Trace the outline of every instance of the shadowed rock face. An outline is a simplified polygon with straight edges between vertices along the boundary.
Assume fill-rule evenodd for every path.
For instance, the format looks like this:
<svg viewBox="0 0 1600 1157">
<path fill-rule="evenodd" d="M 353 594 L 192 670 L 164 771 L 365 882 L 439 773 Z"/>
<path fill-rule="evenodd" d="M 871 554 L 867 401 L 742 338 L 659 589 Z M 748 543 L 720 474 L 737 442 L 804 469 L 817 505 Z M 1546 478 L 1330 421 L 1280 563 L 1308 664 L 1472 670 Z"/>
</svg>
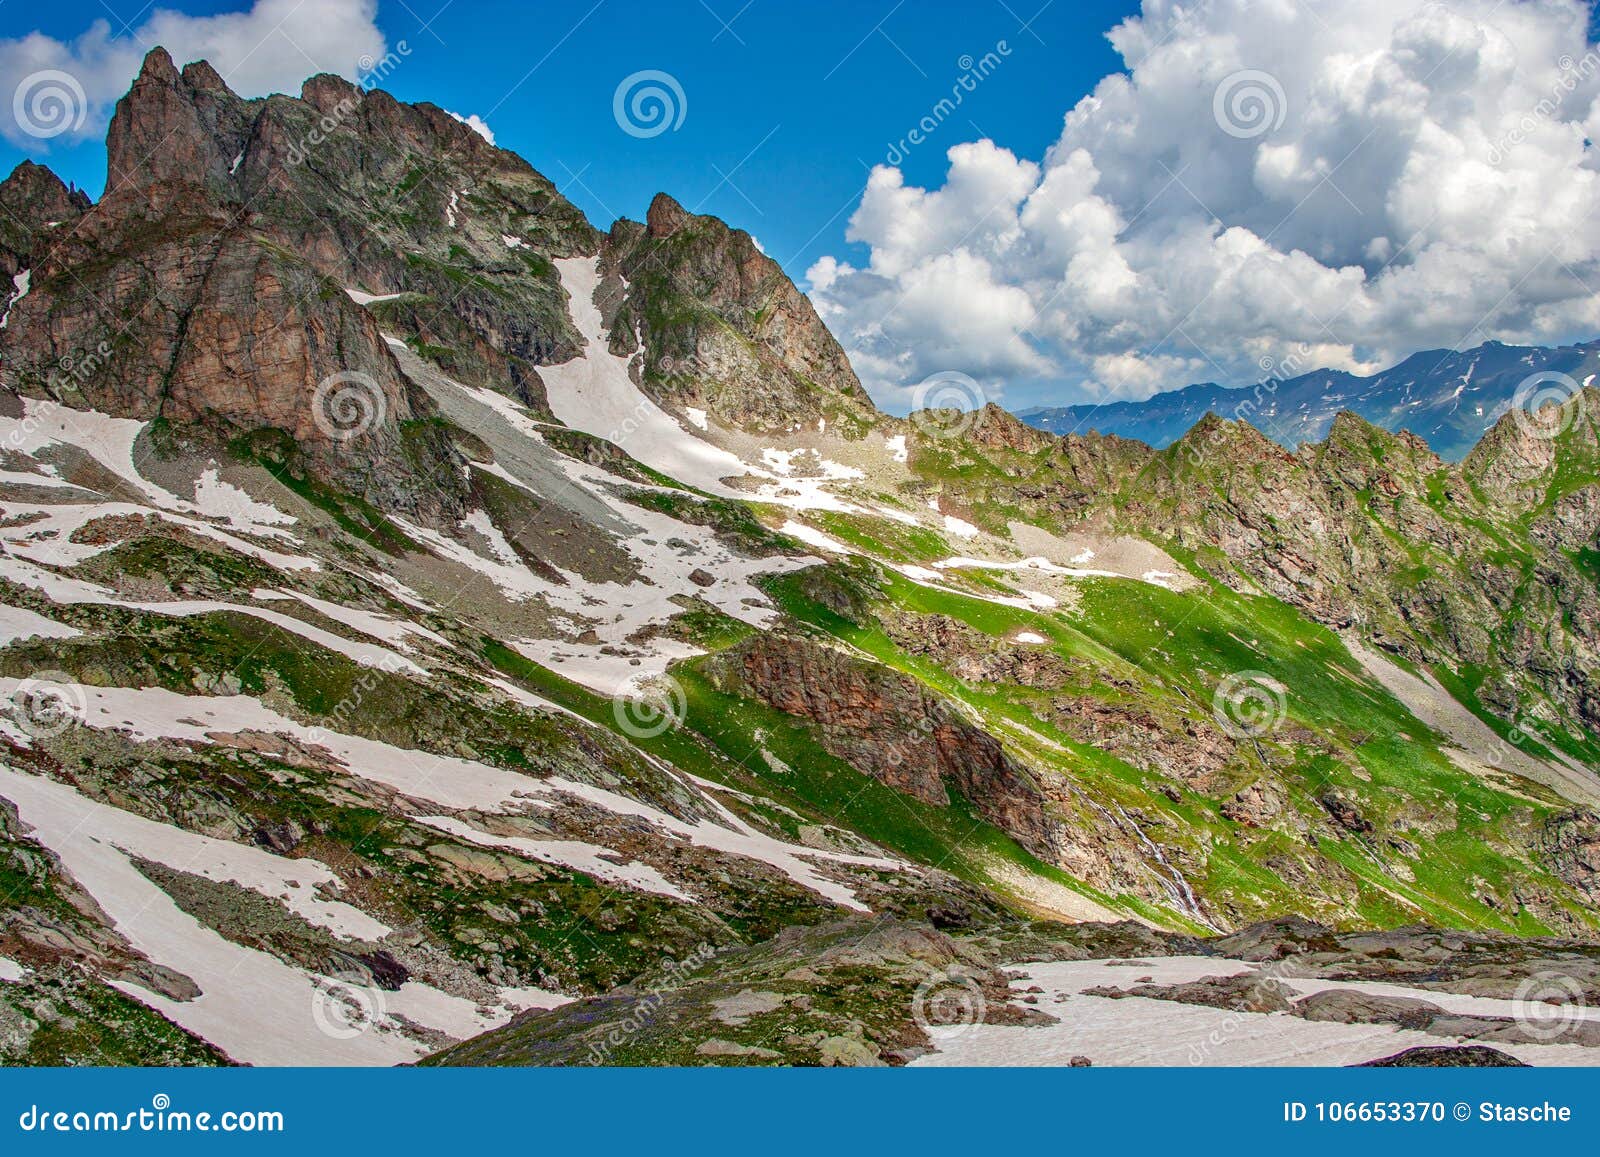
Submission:
<svg viewBox="0 0 1600 1157">
<path fill-rule="evenodd" d="M 815 723 L 824 749 L 884 783 L 935 807 L 950 806 L 950 787 L 968 799 L 980 814 L 1043 858 L 1056 860 L 1059 823 L 1046 812 L 1044 796 L 1027 772 L 1009 757 L 994 737 L 960 718 L 951 707 L 913 679 L 801 638 L 763 634 L 711 660 L 707 671 L 722 689 L 755 698 L 783 712 Z"/>
<path fill-rule="evenodd" d="M 633 354 L 636 331 L 646 347 L 641 383 L 664 397 L 701 404 L 726 424 L 753 430 L 784 430 L 825 417 L 849 430 L 877 417 L 840 346 L 807 299 L 745 231 L 732 229 L 716 218 L 691 214 L 665 193 L 653 200 L 645 223 L 617 221 L 607 241 L 606 264 L 627 281 L 628 289 L 611 326 L 614 353 Z"/>
<path fill-rule="evenodd" d="M 0 275 L 10 278 L 41 261 L 55 238 L 67 235 L 80 217 L 90 208 L 91 202 L 82 191 L 70 189 L 48 168 L 24 160 L 5 182 L 0 182 Z M 7 295 L 12 287 L 0 285 L 0 297 Z"/>
<path fill-rule="evenodd" d="M 1541 841 L 1545 861 L 1553 872 L 1588 898 L 1593 904 L 1600 905 L 1600 815 L 1586 809 L 1574 809 L 1551 818 L 1546 822 Z"/>
</svg>

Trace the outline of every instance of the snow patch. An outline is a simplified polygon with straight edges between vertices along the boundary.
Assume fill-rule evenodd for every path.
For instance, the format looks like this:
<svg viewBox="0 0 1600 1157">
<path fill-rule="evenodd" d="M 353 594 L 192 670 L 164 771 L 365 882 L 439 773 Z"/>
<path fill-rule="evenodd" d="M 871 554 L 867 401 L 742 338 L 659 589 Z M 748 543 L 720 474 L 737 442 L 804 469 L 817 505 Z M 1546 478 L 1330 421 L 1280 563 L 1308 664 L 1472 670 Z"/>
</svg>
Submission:
<svg viewBox="0 0 1600 1157">
<path fill-rule="evenodd" d="M 539 861 L 573 869 L 611 884 L 667 896 L 685 902 L 697 902 L 692 897 L 668 881 L 652 866 L 635 861 L 620 864 L 614 861 L 626 858 L 611 849 L 576 840 L 540 839 L 490 834 L 452 817 L 413 815 L 412 820 L 480 846 L 508 850 Z"/>
<path fill-rule="evenodd" d="M 150 614 L 184 617 L 223 612 L 241 613 L 263 620 L 319 645 L 342 654 L 364 666 L 402 672 L 421 678 L 428 678 L 428 672 L 410 659 L 389 648 L 350 640 L 281 612 L 241 603 L 229 603 L 211 600 L 180 600 L 149 602 L 121 599 L 110 589 L 55 574 L 17 558 L 0 557 L 0 575 L 19 584 L 41 590 L 57 603 L 115 606 Z M 323 603 L 342 620 L 350 618 L 350 609 Z"/>
<path fill-rule="evenodd" d="M 1259 964 L 1213 957 L 1165 957 L 1130 961 L 1025 962 L 1012 966 L 1023 974 L 1011 982 L 1016 993 L 1035 985 L 1044 990 L 1036 1007 L 1057 1017 L 1054 1023 L 1022 1027 L 985 1024 L 933 1027 L 928 1031 L 937 1051 L 912 1061 L 914 1066 L 1062 1066 L 1083 1055 L 1096 1066 L 1350 1066 L 1415 1047 L 1450 1042 L 1437 1036 L 1387 1025 L 1309 1021 L 1286 1013 L 1243 1012 L 1136 996 L 1117 998 L 1086 995 L 1083 990 L 1102 986 L 1126 988 L 1142 982 L 1170 985 L 1259 971 Z M 1358 990 L 1425 1000 L 1449 1011 L 1480 1015 L 1512 1016 L 1514 1001 L 1493 1001 L 1395 985 L 1284 977 L 1282 982 L 1299 996 L 1330 989 Z M 1496 1043 L 1496 1047 L 1534 1065 L 1600 1065 L 1600 1050 L 1573 1045 Z M 1281 976 L 1281 967 L 1273 965 L 1269 974 Z M 1581 1014 L 1594 1020 L 1596 1009 Z"/>
<path fill-rule="evenodd" d="M 814 472 L 802 477 L 754 465 L 694 434 L 638 389 L 629 373 L 631 358 L 611 354 L 608 335 L 593 297 L 600 280 L 597 258 L 578 257 L 556 260 L 574 324 L 586 342 L 581 356 L 560 365 L 539 367 L 552 413 L 566 426 L 604 438 L 625 449 L 635 459 L 679 481 L 718 496 L 761 500 L 798 509 L 852 510 L 856 509 L 826 491 L 828 483 L 864 477 L 857 469 L 817 458 Z M 724 480 L 749 476 L 765 481 L 756 491 L 738 491 Z M 763 451 L 786 466 L 794 455 L 805 452 L 816 459 L 815 451 Z"/>
<path fill-rule="evenodd" d="M 569 296 L 572 321 L 587 343 L 583 354 L 569 362 L 540 368 L 551 410 L 566 425 L 604 438 L 626 449 L 634 458 L 678 480 L 724 497 L 738 496 L 722 479 L 751 473 L 746 464 L 732 454 L 692 435 L 636 387 L 628 374 L 629 359 L 612 354 L 594 295 L 600 280 L 597 258 L 578 257 L 555 261 L 564 288 Z"/>
<path fill-rule="evenodd" d="M 31 279 L 31 270 L 24 270 L 13 276 L 13 292 L 8 301 L 4 311 L 0 313 L 0 329 L 6 328 L 11 310 L 29 292 Z"/>
<path fill-rule="evenodd" d="M 780 532 L 804 543 L 832 553 L 843 555 L 854 554 L 854 550 L 809 525 L 790 519 L 780 527 Z"/>
<path fill-rule="evenodd" d="M 366 305 L 398 299 L 406 295 L 403 293 L 394 293 L 379 295 L 371 294 L 361 290 L 345 286 L 345 291 L 352 301 L 359 305 Z"/>
<path fill-rule="evenodd" d="M 472 511 L 461 520 L 461 526 L 472 530 L 481 536 L 488 544 L 491 552 L 498 561 L 509 566 L 521 566 L 523 561 L 485 510 L 480 508 Z"/>
<path fill-rule="evenodd" d="M 255 500 L 244 490 L 221 479 L 217 464 L 211 463 L 195 482 L 194 502 L 199 511 L 208 516 L 225 520 L 235 530 L 247 533 L 263 533 L 282 534 L 274 528 L 295 524 L 297 519 L 272 505 Z"/>
<path fill-rule="evenodd" d="M 78 637 L 82 632 L 75 628 L 52 620 L 27 609 L 0 604 L 0 646 L 7 646 L 14 642 L 33 638 L 54 639 Z"/>
<path fill-rule="evenodd" d="M 428 1051 L 425 1046 L 400 1034 L 398 1024 L 390 1023 L 342 1040 L 318 1030 L 316 1014 L 329 980 L 288 965 L 268 953 L 234 944 L 187 914 L 132 864 L 129 853 L 104 836 L 109 830 L 127 835 L 113 809 L 93 802 L 60 785 L 0 766 L 0 792 L 15 803 L 36 838 L 55 853 L 74 880 L 92 895 L 116 928 L 149 958 L 191 977 L 202 990 L 199 998 L 179 1002 L 125 981 L 117 985 L 190 1031 L 219 1046 L 237 1061 L 261 1065 L 405 1064 Z"/>
</svg>

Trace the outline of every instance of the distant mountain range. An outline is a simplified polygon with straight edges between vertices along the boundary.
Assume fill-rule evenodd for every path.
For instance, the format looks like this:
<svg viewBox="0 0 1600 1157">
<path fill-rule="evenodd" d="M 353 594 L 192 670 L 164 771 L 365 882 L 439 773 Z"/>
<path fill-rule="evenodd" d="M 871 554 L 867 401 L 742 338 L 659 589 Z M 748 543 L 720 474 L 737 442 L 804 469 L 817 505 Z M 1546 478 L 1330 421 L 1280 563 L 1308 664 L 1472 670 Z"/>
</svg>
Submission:
<svg viewBox="0 0 1600 1157">
<path fill-rule="evenodd" d="M 1493 341 L 1467 351 L 1431 350 L 1417 353 L 1388 370 L 1368 377 L 1328 369 L 1240 388 L 1201 383 L 1139 401 L 1036 408 L 1017 413 L 1024 422 L 1056 434 L 1096 432 L 1134 438 L 1161 449 L 1177 440 L 1207 413 L 1247 421 L 1288 448 L 1326 437 L 1335 414 L 1346 409 L 1393 433 L 1405 428 L 1425 439 L 1437 454 L 1454 462 L 1464 457 L 1508 408 L 1519 385 L 1535 373 L 1565 373 L 1581 385 L 1600 370 L 1600 341 L 1553 348 L 1513 346 Z"/>
</svg>

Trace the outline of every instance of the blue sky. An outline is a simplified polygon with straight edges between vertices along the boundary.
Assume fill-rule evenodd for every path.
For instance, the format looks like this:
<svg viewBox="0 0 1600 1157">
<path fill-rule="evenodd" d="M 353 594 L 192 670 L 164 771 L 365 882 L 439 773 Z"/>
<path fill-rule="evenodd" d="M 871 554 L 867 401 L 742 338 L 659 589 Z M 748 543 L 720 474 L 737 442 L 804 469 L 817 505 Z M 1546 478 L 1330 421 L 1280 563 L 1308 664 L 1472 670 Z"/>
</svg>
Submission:
<svg viewBox="0 0 1600 1157">
<path fill-rule="evenodd" d="M 751 231 L 798 278 L 820 254 L 846 252 L 845 227 L 870 170 L 956 81 L 962 56 L 980 58 L 1004 40 L 1012 51 L 1006 62 L 905 165 L 908 178 L 938 180 L 945 147 L 984 135 L 1036 156 L 1059 134 L 1063 113 L 1117 62 L 1102 34 L 1127 12 L 1128 4 L 1031 0 L 875 3 L 718 0 L 527 3 L 474 0 L 380 0 L 376 22 L 392 46 L 403 39 L 412 52 L 383 85 L 398 97 L 485 116 L 500 145 L 520 153 L 550 178 L 603 229 L 618 216 L 641 217 L 653 194 L 662 190 Z M 37 29 L 66 42 L 103 18 L 117 35 L 131 36 L 150 15 L 142 0 L 66 0 L 46 6 L 9 0 L 0 5 L 0 36 L 17 37 Z M 612 115 L 613 92 L 624 77 L 647 68 L 667 72 L 679 80 L 688 106 L 680 129 L 638 139 L 620 130 Z M 96 193 L 104 175 L 103 146 L 91 139 L 75 147 L 22 150 L 0 141 L 0 162 L 6 170 L 27 155 Z M 168 2 L 164 5 L 196 16 L 243 9 L 248 3 Z"/>
<path fill-rule="evenodd" d="M 244 94 L 290 90 L 317 67 L 355 77 L 361 57 L 407 45 L 383 84 L 398 97 L 484 118 L 499 144 L 521 153 L 604 228 L 618 215 L 640 217 L 657 190 L 746 229 L 807 289 L 879 403 L 903 412 L 931 383 L 957 375 L 972 396 L 1013 406 L 1138 398 L 1204 380 L 1236 385 L 1328 367 L 1372 373 L 1425 348 L 1469 348 L 1490 339 L 1542 345 L 1600 335 L 1600 60 L 1590 0 L 965 0 L 816 0 L 542 0 L 533 4 L 460 0 L 178 0 L 166 11 L 131 0 L 0 0 L 0 165 L 31 155 L 94 192 L 103 180 L 103 119 L 151 40 L 167 40 L 181 61 L 207 54 Z M 654 136 L 627 132 L 613 101 L 625 77 L 664 73 L 681 96 L 682 122 Z M 86 118 L 58 136 L 26 131 L 17 97 L 37 78 L 67 74 L 85 91 Z"/>
</svg>

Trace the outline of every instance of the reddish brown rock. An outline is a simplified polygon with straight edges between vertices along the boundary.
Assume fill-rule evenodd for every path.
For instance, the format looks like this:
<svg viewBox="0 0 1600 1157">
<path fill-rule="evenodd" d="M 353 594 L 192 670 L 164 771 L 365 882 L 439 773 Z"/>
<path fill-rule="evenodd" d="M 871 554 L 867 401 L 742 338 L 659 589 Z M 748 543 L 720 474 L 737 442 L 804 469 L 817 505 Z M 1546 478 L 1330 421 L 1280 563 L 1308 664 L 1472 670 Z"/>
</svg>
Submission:
<svg viewBox="0 0 1600 1157">
<path fill-rule="evenodd" d="M 1006 754 L 996 738 L 961 718 L 954 709 L 917 681 L 805 638 L 760 634 L 719 655 L 706 668 L 718 687 L 755 698 L 781 711 L 814 722 L 822 745 L 832 754 L 899 791 L 937 807 L 949 806 L 951 788 L 961 793 L 983 817 L 1003 829 L 1036 854 L 1054 861 L 1058 822 L 1047 812 L 1043 795 L 1029 773 Z"/>
</svg>

